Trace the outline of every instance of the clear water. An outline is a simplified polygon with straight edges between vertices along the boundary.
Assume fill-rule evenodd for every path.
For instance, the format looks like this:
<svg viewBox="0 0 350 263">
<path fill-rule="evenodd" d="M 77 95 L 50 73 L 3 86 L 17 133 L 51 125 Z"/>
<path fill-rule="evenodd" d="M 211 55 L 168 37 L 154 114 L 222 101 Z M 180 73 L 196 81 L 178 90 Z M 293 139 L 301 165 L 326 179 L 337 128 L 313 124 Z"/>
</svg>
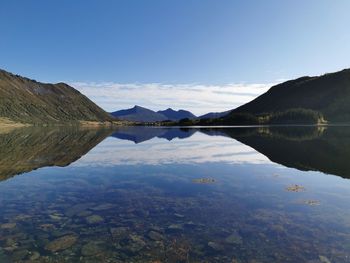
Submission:
<svg viewBox="0 0 350 263">
<path fill-rule="evenodd" d="M 250 262 L 350 262 L 350 180 L 350 128 L 332 128 L 322 129 L 311 127 L 211 129 L 140 128 L 121 128 L 115 131 L 108 130 L 48 129 L 24 129 L 0 134 L 0 262 L 228 262 L 237 263 Z"/>
</svg>

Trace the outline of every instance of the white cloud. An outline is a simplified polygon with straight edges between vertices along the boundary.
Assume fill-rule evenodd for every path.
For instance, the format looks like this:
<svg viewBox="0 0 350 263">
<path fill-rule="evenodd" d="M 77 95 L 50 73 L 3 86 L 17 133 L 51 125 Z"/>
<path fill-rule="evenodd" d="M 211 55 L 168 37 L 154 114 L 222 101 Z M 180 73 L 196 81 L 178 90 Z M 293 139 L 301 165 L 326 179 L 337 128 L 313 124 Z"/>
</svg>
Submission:
<svg viewBox="0 0 350 263">
<path fill-rule="evenodd" d="M 224 111 L 235 108 L 255 98 L 268 90 L 274 84 L 238 84 L 216 85 L 188 84 L 176 84 L 172 85 L 157 83 L 142 84 L 136 83 L 124 84 L 109 82 L 98 83 L 73 82 L 69 83 L 108 112 L 132 107 L 135 105 L 140 105 L 155 110 L 161 110 L 170 107 L 174 109 L 184 109 L 189 110 L 198 115 L 213 111 L 216 112 Z"/>
</svg>

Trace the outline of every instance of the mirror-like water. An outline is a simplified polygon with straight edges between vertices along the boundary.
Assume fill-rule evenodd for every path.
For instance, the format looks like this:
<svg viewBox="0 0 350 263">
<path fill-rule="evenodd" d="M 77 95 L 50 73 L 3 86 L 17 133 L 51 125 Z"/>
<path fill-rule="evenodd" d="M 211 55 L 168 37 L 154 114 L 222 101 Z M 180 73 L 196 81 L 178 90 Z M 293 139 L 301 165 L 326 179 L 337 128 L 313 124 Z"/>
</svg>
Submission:
<svg viewBox="0 0 350 263">
<path fill-rule="evenodd" d="M 267 262 L 350 262 L 350 181 L 345 178 L 350 178 L 350 128 L 283 127 L 279 128 L 193 129 L 129 127 L 116 130 L 44 129 L 22 129 L 0 134 L 0 262 L 213 262 L 248 263 Z"/>
</svg>

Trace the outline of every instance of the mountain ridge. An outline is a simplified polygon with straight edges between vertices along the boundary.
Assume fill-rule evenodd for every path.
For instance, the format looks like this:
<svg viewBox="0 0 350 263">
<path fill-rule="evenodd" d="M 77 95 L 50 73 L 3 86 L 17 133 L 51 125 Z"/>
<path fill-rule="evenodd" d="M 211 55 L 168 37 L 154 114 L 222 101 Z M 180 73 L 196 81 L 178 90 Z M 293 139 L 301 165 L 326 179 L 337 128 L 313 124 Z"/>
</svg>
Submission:
<svg viewBox="0 0 350 263">
<path fill-rule="evenodd" d="M 340 71 L 312 77 L 306 76 L 284 82 L 272 87 L 265 93 L 253 100 L 233 110 L 230 114 L 241 113 L 246 113 L 258 115 L 274 112 L 280 112 L 293 109 L 306 109 L 315 111 L 321 113 L 327 121 L 337 123 L 350 122 L 350 69 L 344 69 Z"/>
<path fill-rule="evenodd" d="M 209 115 L 209 118 L 200 118 L 196 120 L 188 120 L 170 125 L 180 125 L 184 126 L 199 125 L 205 126 L 220 125 L 303 125 L 350 124 L 350 69 L 344 69 L 337 72 L 329 73 L 318 76 L 305 76 L 291 80 L 272 86 L 268 91 L 249 102 L 230 111 L 225 115 L 221 116 Z"/>
<path fill-rule="evenodd" d="M 186 118 L 193 119 L 197 117 L 192 113 L 190 111 L 184 110 L 181 109 L 176 111 L 171 108 L 168 108 L 168 109 L 161 111 L 157 111 L 157 112 L 162 114 L 168 118 L 168 120 L 170 120 L 174 121 L 184 119 Z"/>
<path fill-rule="evenodd" d="M 47 83 L 43 83 L 2 70 L 0 70 L 0 117 L 8 119 L 15 122 L 28 123 L 61 123 L 85 121 L 106 122 L 110 122 L 114 120 L 110 115 L 77 90 L 67 84 L 62 82 L 54 84 Z"/>
<path fill-rule="evenodd" d="M 165 121 L 167 118 L 165 116 L 154 111 L 137 105 L 134 106 L 134 107 L 127 109 L 112 112 L 111 115 L 120 119 L 123 120 L 138 122 L 148 122 Z"/>
<path fill-rule="evenodd" d="M 224 117 L 224 116 L 229 114 L 232 110 L 226 110 L 228 111 L 218 112 L 210 112 L 205 114 L 198 117 L 198 119 L 208 119 L 219 118 Z"/>
<path fill-rule="evenodd" d="M 137 122 L 160 122 L 168 120 L 173 121 L 178 121 L 185 118 L 196 118 L 196 116 L 190 112 L 185 110 L 181 110 L 176 111 L 170 108 L 163 110 L 157 112 L 141 106 L 136 105 L 132 108 L 116 111 L 111 113 L 111 115 L 120 119 L 125 120 Z"/>
</svg>

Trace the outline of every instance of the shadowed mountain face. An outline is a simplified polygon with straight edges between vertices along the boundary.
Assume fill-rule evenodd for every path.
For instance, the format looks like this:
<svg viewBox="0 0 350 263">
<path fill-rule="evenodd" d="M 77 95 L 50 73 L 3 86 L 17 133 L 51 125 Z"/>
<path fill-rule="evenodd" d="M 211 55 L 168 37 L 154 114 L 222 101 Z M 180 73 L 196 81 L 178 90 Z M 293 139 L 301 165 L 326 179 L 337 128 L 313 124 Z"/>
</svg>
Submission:
<svg viewBox="0 0 350 263">
<path fill-rule="evenodd" d="M 85 96 L 73 88 L 64 83 L 52 84 L 45 84 L 0 70 L 0 117 L 7 118 L 16 122 L 29 123 L 52 123 L 63 122 L 86 121 L 110 121 L 113 119 L 110 115 L 95 104 Z"/>
<path fill-rule="evenodd" d="M 322 113 L 326 120 L 331 122 L 346 123 L 350 123 L 350 69 L 345 70 L 316 77 L 304 77 L 282 83 L 273 87 L 267 92 L 254 100 L 232 111 L 232 114 L 243 113 L 247 113 L 257 115 L 261 114 L 281 112 L 292 109 L 308 109 Z"/>
<path fill-rule="evenodd" d="M 92 129 L 66 128 L 55 129 L 43 128 L 23 128 L 16 129 L 11 132 L 0 134 L 0 180 L 5 180 L 17 174 L 31 171 L 38 168 L 49 166 L 66 166 L 75 161 L 88 152 L 109 135 L 111 131 L 107 129 L 97 130 Z"/>
</svg>

